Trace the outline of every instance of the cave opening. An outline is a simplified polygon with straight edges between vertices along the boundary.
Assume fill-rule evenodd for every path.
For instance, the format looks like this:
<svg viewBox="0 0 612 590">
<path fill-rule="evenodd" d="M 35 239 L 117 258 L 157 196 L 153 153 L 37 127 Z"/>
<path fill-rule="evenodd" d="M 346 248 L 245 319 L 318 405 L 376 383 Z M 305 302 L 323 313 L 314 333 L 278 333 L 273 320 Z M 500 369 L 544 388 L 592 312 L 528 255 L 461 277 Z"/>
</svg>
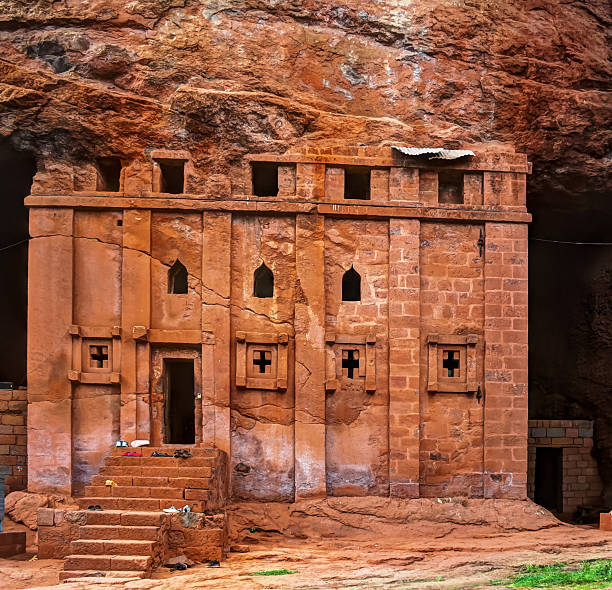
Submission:
<svg viewBox="0 0 612 590">
<path fill-rule="evenodd" d="M 15 150 L 7 143 L 1 143 L 0 148 L 0 175 L 3 179 L 2 200 L 0 220 L 0 264 L 3 280 L 3 287 L 0 291 L 0 324 L 3 328 L 3 336 L 0 340 L 0 381 L 12 383 L 15 388 L 26 385 L 27 370 L 26 365 L 27 292 L 28 240 L 29 236 L 28 213 L 23 200 L 29 194 L 36 169 L 35 159 L 29 154 Z"/>
<path fill-rule="evenodd" d="M 571 194 L 553 190 L 541 191 L 529 191 L 528 211 L 534 216 L 529 232 L 529 420 L 594 420 L 593 447 L 590 452 L 597 462 L 599 474 L 603 484 L 603 493 L 600 508 L 612 508 L 612 408 L 608 401 L 612 392 L 612 364 L 608 361 L 612 356 L 612 203 L 603 193 Z"/>
</svg>

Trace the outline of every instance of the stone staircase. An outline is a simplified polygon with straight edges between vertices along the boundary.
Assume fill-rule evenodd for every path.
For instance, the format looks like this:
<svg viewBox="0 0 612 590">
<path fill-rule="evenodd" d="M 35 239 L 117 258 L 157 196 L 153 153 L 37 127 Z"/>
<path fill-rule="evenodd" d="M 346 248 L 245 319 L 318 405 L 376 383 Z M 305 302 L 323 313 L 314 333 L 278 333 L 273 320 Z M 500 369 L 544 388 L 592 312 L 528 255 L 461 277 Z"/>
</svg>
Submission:
<svg viewBox="0 0 612 590">
<path fill-rule="evenodd" d="M 222 483 L 226 477 L 221 472 L 225 468 L 225 454 L 215 449 L 191 448 L 192 457 L 188 459 L 176 459 L 172 457 L 151 457 L 153 451 L 164 451 L 172 455 L 173 448 L 140 447 L 141 457 L 122 457 L 123 452 L 135 450 L 128 448 L 115 448 L 107 458 L 98 475 L 93 478 L 92 485 L 85 487 L 85 496 L 77 499 L 84 524 L 79 526 L 77 539 L 71 542 L 69 555 L 65 558 L 64 569 L 60 574 L 60 580 L 80 578 L 95 573 L 104 573 L 106 578 L 146 578 L 166 557 L 167 542 L 166 537 L 173 518 L 162 510 L 173 506 L 181 508 L 188 503 L 193 513 L 216 510 L 224 506 L 225 496 Z M 86 510 L 91 505 L 101 505 L 102 511 Z M 105 486 L 106 479 L 114 481 L 116 486 Z"/>
</svg>

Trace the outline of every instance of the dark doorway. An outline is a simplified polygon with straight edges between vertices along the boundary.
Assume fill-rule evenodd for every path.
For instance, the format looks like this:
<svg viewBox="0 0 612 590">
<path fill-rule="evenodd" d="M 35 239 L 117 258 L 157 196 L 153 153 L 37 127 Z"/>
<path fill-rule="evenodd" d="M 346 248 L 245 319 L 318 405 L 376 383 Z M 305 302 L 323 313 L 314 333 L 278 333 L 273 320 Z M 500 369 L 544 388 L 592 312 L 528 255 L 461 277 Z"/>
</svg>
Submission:
<svg viewBox="0 0 612 590">
<path fill-rule="evenodd" d="M 190 359 L 173 359 L 165 361 L 166 379 L 167 386 L 166 397 L 166 444 L 195 444 L 195 414 L 194 391 L 194 361 Z"/>
<path fill-rule="evenodd" d="M 541 506 L 557 513 L 563 512 L 562 497 L 562 462 L 563 448 L 541 447 L 536 447 L 535 486 L 534 501 Z"/>
<path fill-rule="evenodd" d="M 32 182 L 36 169 L 34 158 L 23 152 L 18 152 L 4 142 L 0 146 L 0 174 L 2 178 L 0 228 L 0 270 L 3 278 L 0 293 L 0 324 L 3 330 L 3 336 L 0 342 L 0 381 L 11 382 L 16 387 L 26 385 L 26 340 L 27 318 L 27 274 L 28 252 L 28 213 L 23 200 L 30 192 Z"/>
</svg>

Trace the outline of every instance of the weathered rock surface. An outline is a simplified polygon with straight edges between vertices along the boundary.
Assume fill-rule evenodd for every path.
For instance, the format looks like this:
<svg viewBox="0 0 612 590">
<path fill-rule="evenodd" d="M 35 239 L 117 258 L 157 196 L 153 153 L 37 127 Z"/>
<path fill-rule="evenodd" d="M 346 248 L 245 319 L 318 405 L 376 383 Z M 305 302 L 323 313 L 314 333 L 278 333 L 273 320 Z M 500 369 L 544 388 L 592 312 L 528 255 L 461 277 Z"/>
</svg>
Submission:
<svg viewBox="0 0 612 590">
<path fill-rule="evenodd" d="M 281 151 L 291 144 L 323 140 L 372 144 L 385 140 L 421 145 L 487 141 L 510 142 L 534 161 L 531 194 L 544 189 L 582 194 L 605 189 L 610 138 L 608 89 L 610 80 L 609 43 L 610 8 L 605 0 L 580 0 L 569 5 L 552 0 L 535 0 L 521 4 L 475 0 L 459 5 L 441 0 L 410 2 L 359 0 L 354 2 L 270 0 L 112 0 L 55 2 L 3 0 L 0 4 L 0 34 L 2 85 L 0 134 L 19 147 L 53 160 L 87 158 L 112 152 L 128 157 L 148 147 L 180 147 L 191 151 L 197 163 L 219 172 L 247 151 Z"/>
<path fill-rule="evenodd" d="M 562 525 L 551 513 L 531 501 L 497 500 L 469 500 L 462 498 L 414 499 L 410 500 L 379 497 L 331 497 L 325 499 L 292 503 L 238 503 L 228 507 L 230 537 L 237 541 L 256 542 L 261 538 L 260 533 L 275 533 L 303 539 L 364 537 L 382 539 L 403 538 L 409 529 L 412 535 L 419 530 L 428 535 L 433 529 L 445 534 L 460 525 L 466 530 L 474 530 L 481 534 L 486 531 L 534 531 Z"/>
<path fill-rule="evenodd" d="M 573 565 L 587 559 L 611 558 L 612 552 L 608 533 L 588 528 L 563 525 L 536 531 L 493 530 L 482 527 L 476 532 L 468 527 L 456 526 L 453 530 L 441 529 L 437 523 L 431 523 L 429 530 L 406 526 L 400 538 L 380 536 L 314 540 L 293 538 L 275 533 L 257 533 L 261 540 L 251 544 L 249 553 L 231 553 L 218 569 L 200 565 L 183 572 L 170 573 L 167 568 L 160 568 L 151 579 L 117 584 L 109 580 L 97 579 L 53 586 L 57 590 L 98 589 L 186 590 L 208 588 L 219 590 L 241 588 L 315 589 L 324 588 L 402 588 L 419 590 L 425 588 L 491 588 L 490 581 L 506 578 L 514 573 L 525 563 L 546 564 L 563 562 Z M 54 560 L 23 562 L 0 560 L 0 584 L 12 588 L 40 588 L 57 582 L 59 562 Z M 296 573 L 280 576 L 248 576 L 253 572 L 286 569 Z"/>
<path fill-rule="evenodd" d="M 5 514 L 12 520 L 17 523 L 23 523 L 32 530 L 37 530 L 37 514 L 39 508 L 77 508 L 77 505 L 72 503 L 71 499 L 62 496 L 39 494 L 17 491 L 7 495 L 5 499 Z"/>
</svg>

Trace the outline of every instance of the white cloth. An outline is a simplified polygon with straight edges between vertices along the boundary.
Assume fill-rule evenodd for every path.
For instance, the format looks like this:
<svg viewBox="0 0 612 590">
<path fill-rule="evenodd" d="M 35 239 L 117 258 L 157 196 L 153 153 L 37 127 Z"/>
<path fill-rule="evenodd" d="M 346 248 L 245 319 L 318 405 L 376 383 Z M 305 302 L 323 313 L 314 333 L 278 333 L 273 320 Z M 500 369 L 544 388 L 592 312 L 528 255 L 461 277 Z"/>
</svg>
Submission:
<svg viewBox="0 0 612 590">
<path fill-rule="evenodd" d="M 142 440 L 138 439 L 131 442 L 131 447 L 138 447 L 145 446 L 150 444 L 150 441 L 148 440 Z"/>
</svg>

